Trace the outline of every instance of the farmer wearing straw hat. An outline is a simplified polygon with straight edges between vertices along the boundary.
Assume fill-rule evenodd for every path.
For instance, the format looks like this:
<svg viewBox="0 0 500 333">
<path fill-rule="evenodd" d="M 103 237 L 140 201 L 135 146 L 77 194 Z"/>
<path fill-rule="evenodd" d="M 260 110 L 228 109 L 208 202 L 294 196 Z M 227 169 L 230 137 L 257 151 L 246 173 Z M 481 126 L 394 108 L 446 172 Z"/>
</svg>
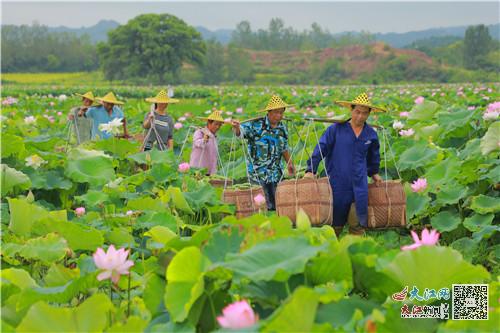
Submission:
<svg viewBox="0 0 500 333">
<path fill-rule="evenodd" d="M 265 109 L 259 112 L 267 112 L 266 116 L 246 122 L 240 125 L 239 121 L 233 121 L 233 126 L 236 136 L 243 136 L 248 142 L 247 148 L 249 159 L 247 167 L 249 179 L 254 183 L 260 184 L 263 188 L 266 197 L 266 201 L 268 210 L 275 210 L 275 194 L 278 182 L 283 178 L 283 174 L 281 162 L 282 156 L 287 163 L 288 174 L 292 175 L 296 172 L 290 157 L 288 143 L 288 132 L 284 123 L 281 122 L 285 109 L 291 105 L 287 104 L 277 95 L 272 96 Z"/>
<path fill-rule="evenodd" d="M 304 177 L 312 177 L 316 173 L 320 161 L 324 158 L 334 198 L 333 209 L 333 224 L 337 235 L 339 235 L 347 221 L 351 204 L 354 203 L 360 225 L 350 228 L 350 232 L 356 234 L 362 234 L 367 226 L 368 210 L 368 187 L 367 176 L 370 176 L 377 185 L 381 183 L 382 179 L 378 173 L 380 160 L 379 147 L 379 141 L 376 131 L 365 122 L 372 111 L 385 112 L 386 110 L 371 104 L 366 93 L 362 93 L 352 101 L 337 101 L 336 103 L 351 110 L 351 117 L 347 122 L 333 124 L 324 132 L 314 150 L 313 154 L 307 163 L 307 169 Z"/>
<path fill-rule="evenodd" d="M 93 120 L 92 133 L 92 139 L 100 138 L 105 139 L 111 137 L 111 134 L 100 130 L 99 125 L 108 123 L 115 119 L 123 119 L 124 115 L 123 111 L 116 105 L 123 105 L 124 103 L 116 99 L 115 95 L 111 91 L 103 97 L 98 97 L 95 99 L 103 105 L 96 107 L 90 108 L 86 110 L 81 110 L 78 115 L 80 116 L 84 115 L 86 118 L 90 118 Z M 126 136 L 126 130 L 125 123 L 123 121 L 124 136 Z"/>
<path fill-rule="evenodd" d="M 144 151 L 151 150 L 156 142 L 156 147 L 160 150 L 173 149 L 173 138 L 174 122 L 172 118 L 166 111 L 169 104 L 179 103 L 178 99 L 170 98 L 165 90 L 161 90 L 156 97 L 147 98 L 146 101 L 154 104 L 154 110 L 145 115 L 143 126 L 146 130 L 144 144 Z"/>
<path fill-rule="evenodd" d="M 82 118 L 84 117 L 78 117 L 78 115 L 81 111 L 85 111 L 93 105 L 95 98 L 92 92 L 90 90 L 84 94 L 75 93 L 76 96 L 80 96 L 82 99 L 82 106 L 75 107 L 71 109 L 68 116 L 68 120 L 72 121 L 75 129 L 75 132 L 78 144 L 87 141 L 91 140 L 92 119 Z"/>
<path fill-rule="evenodd" d="M 205 118 L 201 117 L 199 118 L 208 122 L 207 123 L 206 127 L 200 128 L 195 131 L 193 135 L 193 145 L 190 160 L 190 166 L 198 168 L 206 168 L 208 171 L 207 175 L 212 175 L 217 173 L 217 167 L 218 147 L 217 142 L 216 133 L 225 122 L 221 115 L 221 111 L 215 111 Z"/>
</svg>

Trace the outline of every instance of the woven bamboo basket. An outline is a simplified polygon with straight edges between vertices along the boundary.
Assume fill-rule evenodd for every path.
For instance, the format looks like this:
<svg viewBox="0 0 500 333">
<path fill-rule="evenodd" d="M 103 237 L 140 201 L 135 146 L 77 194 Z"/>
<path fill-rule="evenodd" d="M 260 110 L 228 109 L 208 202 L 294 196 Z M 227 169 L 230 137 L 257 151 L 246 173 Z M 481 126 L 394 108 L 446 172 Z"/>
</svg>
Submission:
<svg viewBox="0 0 500 333">
<path fill-rule="evenodd" d="M 368 228 L 378 229 L 396 227 L 404 227 L 406 224 L 406 195 L 403 186 L 399 180 L 394 180 L 392 181 L 385 181 L 379 186 L 372 184 L 368 184 Z M 349 225 L 358 225 L 358 220 L 355 211 L 355 207 L 353 203 L 350 211 L 348 221 Z"/>
<path fill-rule="evenodd" d="M 213 186 L 213 187 L 217 187 L 232 186 L 233 184 L 233 180 L 229 179 L 226 180 L 222 179 L 209 179 L 209 184 Z"/>
<path fill-rule="evenodd" d="M 333 200 L 331 187 L 327 177 L 317 179 L 306 178 L 295 180 L 289 180 L 279 183 L 276 193 L 276 204 L 277 214 L 281 216 L 288 216 L 295 224 L 297 211 L 302 208 L 309 218 L 312 225 L 331 224 L 333 219 Z"/>
<path fill-rule="evenodd" d="M 267 211 L 266 203 L 259 207 L 254 203 L 254 197 L 259 194 L 264 195 L 263 189 L 259 186 L 260 187 L 253 187 L 250 189 L 246 189 L 230 190 L 226 189 L 223 193 L 223 202 L 230 204 L 234 204 L 236 208 L 235 214 L 237 218 L 241 218 L 250 216 L 260 211 L 263 212 Z"/>
</svg>

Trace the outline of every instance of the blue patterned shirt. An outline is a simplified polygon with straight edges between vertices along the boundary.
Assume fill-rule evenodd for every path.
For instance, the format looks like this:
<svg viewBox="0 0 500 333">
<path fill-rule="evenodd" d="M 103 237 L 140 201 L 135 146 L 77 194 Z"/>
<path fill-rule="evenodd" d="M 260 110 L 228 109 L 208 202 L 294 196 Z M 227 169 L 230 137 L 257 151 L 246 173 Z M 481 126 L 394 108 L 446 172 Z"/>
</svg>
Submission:
<svg viewBox="0 0 500 333">
<path fill-rule="evenodd" d="M 241 124 L 241 132 L 243 136 L 248 142 L 247 149 L 250 159 L 248 162 L 248 171 L 251 181 L 262 183 L 277 183 L 281 178 L 283 174 L 281 159 L 284 152 L 288 151 L 288 132 L 285 125 L 281 122 L 274 128 L 271 127 L 267 116 L 262 118 Z"/>
</svg>

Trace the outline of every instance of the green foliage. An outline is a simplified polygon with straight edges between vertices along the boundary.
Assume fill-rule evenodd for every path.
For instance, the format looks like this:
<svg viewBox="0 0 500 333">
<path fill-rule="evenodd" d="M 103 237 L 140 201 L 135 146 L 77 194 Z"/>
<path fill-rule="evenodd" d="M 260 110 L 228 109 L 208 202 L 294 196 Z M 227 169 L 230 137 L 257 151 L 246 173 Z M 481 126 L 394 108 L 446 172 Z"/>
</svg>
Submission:
<svg viewBox="0 0 500 333">
<path fill-rule="evenodd" d="M 7 25 L 2 26 L 1 38 L 2 54 L 2 72 L 46 72 L 89 71 L 97 69 L 98 66 L 96 52 L 96 48 L 91 42 L 88 36 L 79 37 L 72 33 L 49 32 L 48 27 L 41 25 L 35 24 L 31 26 L 23 25 L 19 26 Z"/>
<path fill-rule="evenodd" d="M 225 80 L 225 65 L 224 48 L 219 42 L 212 40 L 206 42 L 206 55 L 204 59 L 203 64 L 199 67 L 202 74 L 202 84 L 217 84 Z"/>
<path fill-rule="evenodd" d="M 107 79 L 112 80 L 130 78 L 145 78 L 155 83 L 163 83 L 179 79 L 178 75 L 183 62 L 201 63 L 205 49 L 201 36 L 194 28 L 189 26 L 182 20 L 172 15 L 166 14 L 144 14 L 136 17 L 112 31 L 108 35 L 108 42 L 98 44 L 98 51 L 100 62 Z"/>
<path fill-rule="evenodd" d="M 44 302 L 40 302 L 32 306 L 23 320 L 17 328 L 16 332 L 46 332 L 53 331 L 56 327 L 59 331 L 72 332 L 88 332 L 101 331 L 106 327 L 108 320 L 108 312 L 112 307 L 110 300 L 102 294 L 98 294 L 89 298 L 77 308 L 71 309 L 55 307 L 51 306 Z"/>
<path fill-rule="evenodd" d="M 174 131 L 174 150 L 135 153 L 140 143 L 126 140 L 93 142 L 74 148 L 64 141 L 65 116 L 51 123 L 42 115 L 69 108 L 77 98 L 58 99 L 47 95 L 67 93 L 68 87 L 7 86 L 4 93 L 19 99 L 2 105 L 3 126 L 2 141 L 3 185 L 2 220 L 2 331 L 93 331 L 202 332 L 221 331 L 216 319 L 228 304 L 246 299 L 260 318 L 248 331 L 366 332 L 375 329 L 385 332 L 472 330 L 476 327 L 447 320 L 400 318 L 401 303 L 394 303 L 389 296 L 405 287 L 434 288 L 450 287 L 454 283 L 489 283 L 491 298 L 497 295 L 499 214 L 497 186 L 500 165 L 496 149 L 483 152 L 485 145 L 493 148 L 495 123 L 482 119 L 482 113 L 497 99 L 496 85 L 468 84 L 459 87 L 447 85 L 388 87 L 255 87 L 219 86 L 215 87 L 179 86 L 174 93 L 183 101 L 168 108 L 172 118 L 186 117 L 182 129 Z M 371 115 L 369 122 L 385 127 L 391 149 L 381 147 L 381 175 L 401 180 L 405 190 L 408 227 L 397 230 L 367 230 L 365 237 L 342 235 L 337 239 L 331 226 L 313 227 L 307 214 L 300 210 L 295 224 L 285 217 L 269 212 L 240 219 L 233 216 L 234 206 L 221 203 L 222 188 L 213 187 L 199 170 L 180 173 L 177 166 L 188 157 L 191 138 L 187 129 L 200 123 L 192 116 L 215 107 L 240 120 L 255 117 L 273 92 L 295 105 L 296 112 L 287 112 L 290 146 L 294 148 L 294 161 L 305 163 L 307 153 L 316 143 L 314 128 L 320 136 L 326 126 L 318 123 L 306 133 L 303 116 L 340 117 L 346 113 L 332 101 L 348 98 L 366 90 L 390 112 Z M 116 283 L 96 279 L 104 270 L 97 268 L 92 256 L 98 247 L 106 249 L 111 245 L 129 250 L 134 266 Z M 239 185 L 247 181 L 245 159 L 240 145 L 229 159 L 232 131 L 228 125 L 218 132 L 219 151 L 224 168 L 215 179 L 228 177 Z M 142 99 L 151 95 L 151 88 L 115 86 L 116 92 L 126 100 L 125 110 L 132 134 L 143 132 L 141 123 L 148 106 Z M 401 246 L 412 243 L 409 229 L 419 233 L 429 227 L 440 230 L 439 245 L 421 247 L 413 251 L 401 251 Z M 391 127 L 396 118 L 415 131 L 415 136 L 402 137 Z M 27 167 L 25 157 L 36 154 L 48 162 L 39 168 Z M 425 177 L 429 186 L 421 193 L 412 192 L 410 183 Z M 490 318 L 497 319 L 498 307 L 490 304 Z M 409 118 L 397 118 L 400 111 L 411 110 Z M 85 215 L 76 216 L 75 207 L 86 207 Z M 492 327 L 489 321 L 476 326 L 485 331 Z M 425 96 L 425 103 L 415 104 L 415 96 Z M 23 120 L 29 114 L 37 120 L 31 124 Z M 182 155 L 178 153 L 187 136 Z"/>
<path fill-rule="evenodd" d="M 227 53 L 226 64 L 227 62 L 227 69 L 228 81 L 242 83 L 246 83 L 250 82 L 254 80 L 254 72 L 252 63 L 249 56 L 245 50 L 240 49 L 233 47 L 229 47 Z"/>
<path fill-rule="evenodd" d="M 492 39 L 486 26 L 481 24 L 476 26 L 469 26 L 465 32 L 464 45 L 464 64 L 466 68 L 471 69 L 476 69 L 480 66 L 479 58 L 488 54 L 492 47 Z"/>
</svg>

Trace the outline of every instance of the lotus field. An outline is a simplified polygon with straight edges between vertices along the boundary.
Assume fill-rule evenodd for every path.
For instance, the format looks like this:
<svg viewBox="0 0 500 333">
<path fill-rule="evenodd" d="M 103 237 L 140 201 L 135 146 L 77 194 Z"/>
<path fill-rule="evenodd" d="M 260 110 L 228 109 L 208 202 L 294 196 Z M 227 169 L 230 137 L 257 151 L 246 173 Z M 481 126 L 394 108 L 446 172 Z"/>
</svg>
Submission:
<svg viewBox="0 0 500 333">
<path fill-rule="evenodd" d="M 2 332 L 226 332 L 234 330 L 252 332 L 497 332 L 500 319 L 499 259 L 500 175 L 500 97 L 498 84 L 337 87 L 292 86 L 270 87 L 232 86 L 208 87 L 180 86 L 173 89 L 180 103 L 168 106 L 175 123 L 174 150 L 141 152 L 142 122 L 151 105 L 143 99 L 154 95 L 162 88 L 123 86 L 46 86 L 35 84 L 3 86 L 1 121 L 1 174 Z M 288 218 L 265 211 L 239 220 L 234 215 L 236 208 L 221 201 L 223 188 L 212 186 L 202 170 L 188 167 L 193 129 L 205 123 L 197 118 L 221 109 L 225 118 L 244 120 L 256 117 L 273 93 L 296 105 L 285 112 L 293 161 L 301 177 L 318 138 L 331 123 L 311 122 L 308 118 L 347 118 L 347 111 L 333 103 L 337 99 L 349 100 L 366 91 L 374 103 L 388 108 L 388 113 L 371 113 L 368 123 L 376 124 L 381 146 L 381 176 L 385 179 L 401 179 L 406 193 L 406 228 L 368 231 L 364 237 L 344 233 L 337 238 L 331 226 L 312 227 L 307 214 L 300 212 L 294 225 Z M 123 107 L 131 139 L 114 138 L 77 144 L 67 117 L 69 110 L 81 102 L 74 94 L 92 90 L 99 97 L 112 90 L 125 103 Z M 233 188 L 243 188 L 248 183 L 244 150 L 246 144 L 234 136 L 230 126 L 223 126 L 218 135 L 221 166 L 217 178 L 233 180 Z M 485 320 L 452 320 L 463 314 L 452 300 L 453 284 L 487 284 L 489 302 L 481 304 Z M 425 318 L 418 317 L 424 311 L 434 311 Z"/>
</svg>

